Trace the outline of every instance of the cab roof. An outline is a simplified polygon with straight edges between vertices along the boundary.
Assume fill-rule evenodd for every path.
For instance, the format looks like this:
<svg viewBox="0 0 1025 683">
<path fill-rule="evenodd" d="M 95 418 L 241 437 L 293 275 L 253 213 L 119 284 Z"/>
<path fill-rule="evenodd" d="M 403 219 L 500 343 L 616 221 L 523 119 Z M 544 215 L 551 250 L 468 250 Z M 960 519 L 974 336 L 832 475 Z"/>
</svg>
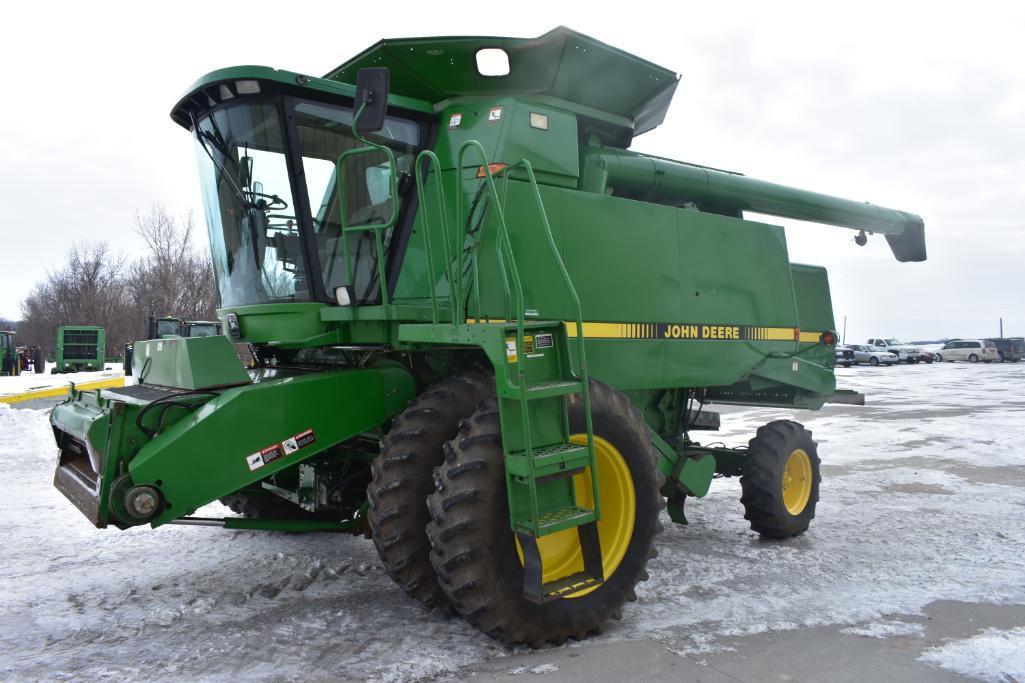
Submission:
<svg viewBox="0 0 1025 683">
<path fill-rule="evenodd" d="M 384 39 L 326 74 L 325 79 L 345 83 L 354 83 L 359 69 L 366 67 L 387 67 L 390 72 L 390 93 L 437 104 L 456 97 L 524 94 L 552 98 L 619 119 L 621 124 L 632 128 L 635 136 L 661 125 L 680 77 L 674 72 L 568 28 L 560 26 L 537 38 L 477 37 L 444 37 Z M 508 57 L 508 75 L 484 76 L 477 69 L 477 52 L 489 48 L 503 49 Z"/>
</svg>

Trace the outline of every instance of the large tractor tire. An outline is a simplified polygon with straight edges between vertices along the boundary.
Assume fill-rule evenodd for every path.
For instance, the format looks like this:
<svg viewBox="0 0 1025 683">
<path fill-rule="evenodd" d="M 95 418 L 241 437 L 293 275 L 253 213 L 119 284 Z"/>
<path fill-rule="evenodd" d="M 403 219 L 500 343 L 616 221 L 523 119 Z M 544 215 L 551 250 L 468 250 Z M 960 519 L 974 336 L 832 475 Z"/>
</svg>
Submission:
<svg viewBox="0 0 1025 683">
<path fill-rule="evenodd" d="M 750 440 L 741 478 L 742 496 L 741 501 L 745 509 L 745 519 L 749 520 L 753 530 L 768 538 L 789 538 L 805 532 L 814 516 L 819 496 L 820 473 L 816 442 L 812 438 L 812 434 L 799 423 L 785 420 L 771 422 L 759 428 L 755 437 Z"/>
<path fill-rule="evenodd" d="M 523 557 L 511 529 L 497 403 L 489 400 L 465 423 L 446 449 L 445 461 L 434 474 L 438 489 L 427 499 L 433 520 L 427 527 L 432 547 L 431 557 L 442 588 L 457 612 L 487 634 L 505 643 L 526 643 L 535 648 L 600 631 L 608 618 L 621 618 L 623 603 L 635 600 L 637 583 L 648 578 L 645 564 L 656 554 L 652 542 L 661 528 L 658 517 L 664 501 L 660 493 L 663 478 L 657 470 L 657 455 L 648 438 L 642 416 L 626 397 L 602 383 L 591 381 L 590 391 L 601 513 L 598 528 L 604 567 L 605 583 L 540 605 L 523 597 Z M 538 538 L 545 582 L 584 568 L 576 528 Z M 580 396 L 572 396 L 569 403 L 570 426 L 576 442 L 587 440 Z M 589 500 L 590 476 L 584 472 L 575 478 L 579 500 Z"/>
<path fill-rule="evenodd" d="M 393 421 L 391 429 L 382 441 L 381 453 L 372 463 L 372 480 L 367 490 L 369 502 L 368 517 L 373 541 L 385 568 L 406 593 L 430 607 L 446 607 L 448 600 L 440 589 L 429 557 L 430 547 L 425 530 L 430 518 L 426 503 L 427 496 L 434 490 L 433 470 L 444 461 L 443 445 L 456 435 L 461 421 L 473 414 L 479 404 L 494 393 L 494 376 L 489 373 L 473 372 L 447 378 L 425 390 Z"/>
</svg>

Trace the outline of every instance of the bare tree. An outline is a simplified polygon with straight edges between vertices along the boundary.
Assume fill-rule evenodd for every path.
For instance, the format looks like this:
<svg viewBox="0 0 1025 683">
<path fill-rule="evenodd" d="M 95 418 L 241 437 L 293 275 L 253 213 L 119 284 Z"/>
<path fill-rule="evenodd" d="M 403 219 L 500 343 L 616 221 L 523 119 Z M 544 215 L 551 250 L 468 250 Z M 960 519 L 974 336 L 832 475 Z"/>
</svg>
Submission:
<svg viewBox="0 0 1025 683">
<path fill-rule="evenodd" d="M 66 325 L 97 325 L 106 328 L 107 355 L 119 355 L 125 343 L 146 337 L 148 316 L 170 316 L 191 319 L 212 319 L 217 301 L 211 265 L 204 250 L 197 250 L 192 243 L 196 222 L 190 213 L 178 220 L 161 206 L 155 205 L 146 212 L 137 212 L 134 229 L 148 247 L 146 255 L 131 263 L 122 255 L 113 253 L 105 243 L 76 244 L 69 250 L 66 264 L 60 269 L 49 273 L 21 303 L 22 319 L 18 326 L 19 337 L 24 343 L 41 345 L 48 353 L 55 350 L 56 328 Z"/>
<path fill-rule="evenodd" d="M 161 317 L 170 316 L 196 320 L 213 318 L 217 301 L 210 262 L 205 250 L 199 251 L 193 246 L 192 239 L 195 232 L 195 220 L 191 212 L 177 220 L 161 206 L 154 205 L 146 213 L 136 212 L 134 230 L 149 247 L 147 256 L 131 265 L 126 279 L 131 300 L 143 326 L 149 316 Z"/>
<path fill-rule="evenodd" d="M 18 329 L 24 342 L 41 345 L 49 353 L 55 349 L 57 327 L 65 325 L 102 325 L 107 331 L 108 353 L 119 347 L 110 344 L 121 340 L 128 332 L 124 280 L 125 260 L 123 256 L 112 253 L 105 243 L 76 244 L 69 250 L 67 263 L 59 270 L 51 272 L 22 303 L 22 320 Z"/>
</svg>

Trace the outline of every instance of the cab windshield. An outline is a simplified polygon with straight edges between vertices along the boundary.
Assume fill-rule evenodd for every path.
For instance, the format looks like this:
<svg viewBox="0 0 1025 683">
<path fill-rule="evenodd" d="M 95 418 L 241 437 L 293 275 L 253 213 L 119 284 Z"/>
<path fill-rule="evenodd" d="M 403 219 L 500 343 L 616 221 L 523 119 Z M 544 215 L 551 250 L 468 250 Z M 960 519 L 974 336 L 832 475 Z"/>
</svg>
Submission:
<svg viewBox="0 0 1025 683">
<path fill-rule="evenodd" d="M 342 236 L 335 167 L 342 152 L 365 145 L 352 135 L 350 109 L 309 102 L 295 102 L 294 111 L 296 150 L 289 164 L 290 144 L 278 101 L 243 101 L 219 108 L 199 119 L 195 127 L 198 161 L 214 271 L 223 307 L 264 303 L 333 300 L 335 288 L 350 284 L 359 303 L 373 302 L 380 296 L 373 231 L 353 231 Z M 392 213 L 391 180 L 385 153 L 362 155 L 359 173 L 346 169 L 347 225 L 373 224 Z M 399 174 L 410 174 L 419 142 L 419 127 L 412 121 L 389 118 L 384 129 L 370 139 L 393 148 Z M 390 250 L 394 228 L 382 234 L 384 251 Z M 410 183 L 400 183 L 400 210 Z M 310 206 L 308 219 L 297 207 Z"/>
</svg>

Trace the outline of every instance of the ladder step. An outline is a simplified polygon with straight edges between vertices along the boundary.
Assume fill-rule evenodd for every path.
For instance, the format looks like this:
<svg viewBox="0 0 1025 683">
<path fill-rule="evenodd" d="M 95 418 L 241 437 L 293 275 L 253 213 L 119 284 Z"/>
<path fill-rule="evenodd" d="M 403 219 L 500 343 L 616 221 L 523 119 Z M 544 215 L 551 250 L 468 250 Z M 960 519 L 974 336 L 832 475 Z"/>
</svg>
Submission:
<svg viewBox="0 0 1025 683">
<path fill-rule="evenodd" d="M 523 596 L 538 605 L 602 584 L 604 580 L 604 570 L 599 537 L 596 523 L 593 519 L 589 522 L 576 526 L 577 533 L 583 558 L 583 570 L 542 583 L 544 569 L 536 538 L 517 529 L 516 535 L 522 549 L 524 563 L 523 586 Z"/>
<path fill-rule="evenodd" d="M 529 399 L 548 398 L 546 397 L 561 396 L 582 392 L 582 382 L 578 380 L 553 380 L 538 383 L 528 384 L 526 390 L 526 397 Z"/>
<path fill-rule="evenodd" d="M 603 583 L 603 577 L 586 571 L 582 571 L 541 585 L 540 600 L 535 600 L 533 595 L 524 592 L 525 597 L 539 604 L 545 603 L 579 591 L 594 587 Z"/>
<path fill-rule="evenodd" d="M 541 513 L 536 523 L 532 525 L 529 519 L 517 519 L 516 524 L 517 532 L 530 536 L 539 537 L 567 529 L 576 527 L 596 521 L 596 516 L 594 510 L 571 505 L 546 511 Z"/>
<path fill-rule="evenodd" d="M 570 443 L 562 443 L 533 449 L 533 463 L 528 459 L 524 451 L 518 451 L 506 456 L 506 467 L 508 472 L 514 476 L 525 477 L 530 476 L 532 470 L 534 478 L 538 479 L 590 466 L 590 454 L 586 445 Z"/>
</svg>

